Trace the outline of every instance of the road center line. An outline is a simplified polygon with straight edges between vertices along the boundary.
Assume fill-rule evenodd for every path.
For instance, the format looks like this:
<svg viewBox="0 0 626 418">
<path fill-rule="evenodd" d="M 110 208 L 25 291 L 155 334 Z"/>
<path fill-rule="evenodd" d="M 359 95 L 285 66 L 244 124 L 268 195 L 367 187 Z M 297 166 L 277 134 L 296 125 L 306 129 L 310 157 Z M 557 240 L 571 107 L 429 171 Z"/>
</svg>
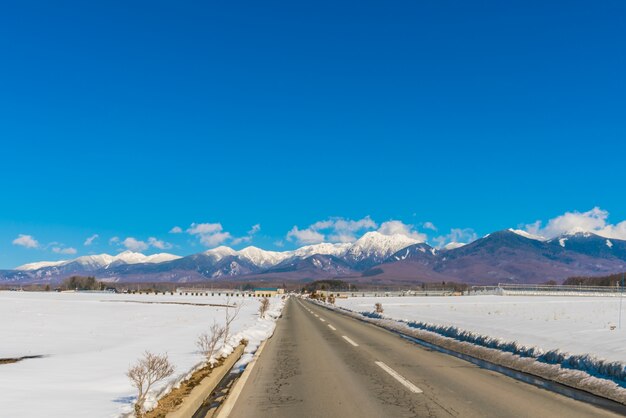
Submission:
<svg viewBox="0 0 626 418">
<path fill-rule="evenodd" d="M 325 319 L 321 318 L 320 319 L 319 317 L 320 321 L 325 322 Z"/>
<path fill-rule="evenodd" d="M 328 326 L 331 330 L 336 331 L 336 328 L 329 324 L 328 325 Z"/>
<path fill-rule="evenodd" d="M 393 377 L 413 393 L 423 393 L 423 391 L 416 386 L 384 363 L 385 362 L 376 361 L 375 364 L 376 364 Z"/>
<path fill-rule="evenodd" d="M 350 338 L 346 336 L 342 336 L 343 338 L 344 339 L 349 343 L 355 347 L 356 347 L 360 346 L 352 340 Z"/>
</svg>

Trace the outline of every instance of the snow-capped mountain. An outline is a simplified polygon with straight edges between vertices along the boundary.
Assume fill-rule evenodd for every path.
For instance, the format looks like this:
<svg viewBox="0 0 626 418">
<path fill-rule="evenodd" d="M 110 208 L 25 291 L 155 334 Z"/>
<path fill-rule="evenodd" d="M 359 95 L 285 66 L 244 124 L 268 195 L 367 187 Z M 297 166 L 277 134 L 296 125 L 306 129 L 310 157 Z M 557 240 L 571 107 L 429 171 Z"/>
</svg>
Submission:
<svg viewBox="0 0 626 418">
<path fill-rule="evenodd" d="M 557 246 L 572 252 L 580 253 L 601 258 L 616 258 L 626 260 L 626 241 L 606 238 L 586 231 L 572 231 L 546 241 L 550 246 Z"/>
<path fill-rule="evenodd" d="M 291 252 L 286 252 L 266 251 L 254 246 L 250 246 L 238 251 L 238 255 L 242 258 L 248 261 L 254 265 L 263 268 L 268 268 L 278 264 L 291 256 Z"/>
<path fill-rule="evenodd" d="M 407 260 L 428 260 L 432 259 L 437 256 L 438 251 L 436 249 L 425 243 L 419 243 L 407 247 L 400 250 L 395 253 L 385 260 L 385 262 L 393 262 Z"/>
<path fill-rule="evenodd" d="M 574 231 L 548 240 L 519 230 L 510 229 L 491 233 L 469 244 L 452 243 L 439 250 L 402 235 L 386 235 L 376 232 L 369 232 L 353 243 L 324 243 L 306 246 L 290 251 L 268 251 L 255 247 L 247 247 L 239 251 L 224 246 L 184 257 L 167 254 L 145 255 L 128 251 L 115 255 L 104 254 L 85 256 L 66 261 L 29 263 L 14 270 L 0 271 L 0 281 L 18 283 L 59 281 L 73 274 L 87 274 L 111 281 L 162 281 L 185 282 L 210 280 L 283 281 L 314 280 L 321 278 L 350 277 L 379 282 L 452 281 L 486 284 L 502 282 L 525 283 L 541 283 L 551 280 L 562 280 L 570 276 L 602 274 L 626 271 L 626 241 L 602 237 L 589 232 Z"/>
<path fill-rule="evenodd" d="M 236 256 L 238 255 L 237 251 L 229 247 L 224 246 L 220 246 L 206 251 L 203 254 L 213 259 L 217 262 L 227 257 Z"/>
<path fill-rule="evenodd" d="M 65 259 L 60 261 L 45 261 L 29 263 L 16 267 L 15 270 L 21 271 L 25 271 L 36 270 L 47 267 L 51 267 L 61 265 L 68 262 Z"/>
<path fill-rule="evenodd" d="M 395 253 L 402 249 L 417 243 L 418 241 L 403 235 L 398 234 L 390 235 L 384 235 L 378 232 L 368 232 L 350 246 L 342 257 L 347 262 L 354 265 L 358 268 L 366 268 L 380 263 Z"/>
<path fill-rule="evenodd" d="M 540 241 L 545 241 L 546 239 L 547 238 L 538 235 L 532 234 L 526 231 L 520 229 L 516 229 L 510 228 L 509 231 L 522 236 L 526 238 L 535 240 Z"/>
<path fill-rule="evenodd" d="M 148 256 L 138 253 L 127 251 L 114 256 L 106 254 L 83 256 L 69 261 L 32 263 L 18 267 L 23 271 L 32 272 L 34 277 L 41 279 L 52 279 L 80 273 L 94 274 L 110 280 L 121 280 L 125 277 L 133 279 L 146 278 L 174 280 L 191 280 L 205 278 L 220 278 L 256 274 L 275 274 L 306 270 L 312 278 L 318 273 L 326 276 L 348 274 L 364 270 L 383 261 L 399 250 L 418 242 L 403 235 L 386 235 L 376 232 L 369 232 L 353 243 L 323 243 L 305 246 L 289 251 L 268 251 L 251 246 L 238 250 L 223 246 L 185 257 L 180 257 L 169 254 L 157 254 Z"/>
<path fill-rule="evenodd" d="M 454 242 L 450 242 L 442 247 L 443 250 L 450 250 L 460 248 L 467 244 L 468 243 Z"/>
<path fill-rule="evenodd" d="M 302 247 L 294 251 L 288 252 L 290 256 L 293 256 L 301 258 L 306 258 L 316 254 L 329 255 L 339 257 L 343 257 L 353 244 L 349 243 L 319 243 L 321 244 L 310 245 Z"/>
<path fill-rule="evenodd" d="M 73 265 L 81 266 L 84 270 L 89 271 L 96 270 L 122 264 L 159 263 L 177 259 L 182 257 L 171 254 L 165 253 L 146 255 L 140 253 L 129 251 L 125 251 L 114 256 L 105 254 L 82 256 L 71 260 L 51 262 L 39 262 L 26 264 L 18 267 L 14 270 L 29 271 L 38 270 L 44 268 L 59 268 L 64 266 Z"/>
</svg>

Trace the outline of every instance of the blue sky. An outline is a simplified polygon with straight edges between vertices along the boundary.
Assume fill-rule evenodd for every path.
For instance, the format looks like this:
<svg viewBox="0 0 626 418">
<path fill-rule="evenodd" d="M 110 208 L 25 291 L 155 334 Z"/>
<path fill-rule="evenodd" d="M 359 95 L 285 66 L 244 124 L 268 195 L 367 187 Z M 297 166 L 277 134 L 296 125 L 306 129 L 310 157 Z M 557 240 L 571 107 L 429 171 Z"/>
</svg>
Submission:
<svg viewBox="0 0 626 418">
<path fill-rule="evenodd" d="M 445 242 L 452 228 L 465 229 L 462 239 L 509 227 L 516 227 L 580 212 L 582 219 L 603 219 L 605 229 L 626 219 L 626 144 L 626 4 L 621 1 L 587 2 L 452 2 L 448 1 L 360 2 L 63 2 L 9 1 L 0 6 L 0 139 L 3 151 L 0 166 L 0 268 L 10 268 L 28 261 L 60 259 L 89 253 L 116 252 L 128 247 L 188 254 L 219 243 L 238 246 L 252 244 L 271 249 L 290 248 L 317 237 L 300 231 L 316 232 L 326 239 L 346 239 L 387 223 L 386 228 Z M 177 225 L 183 233 L 168 232 Z"/>
</svg>

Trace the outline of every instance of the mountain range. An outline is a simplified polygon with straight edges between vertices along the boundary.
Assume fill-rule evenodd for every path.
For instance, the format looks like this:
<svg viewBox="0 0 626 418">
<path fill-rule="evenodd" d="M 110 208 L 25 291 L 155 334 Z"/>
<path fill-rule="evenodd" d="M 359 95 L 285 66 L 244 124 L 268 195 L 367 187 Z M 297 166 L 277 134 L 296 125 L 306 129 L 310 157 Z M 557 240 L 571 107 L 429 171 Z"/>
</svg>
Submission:
<svg viewBox="0 0 626 418">
<path fill-rule="evenodd" d="M 168 282 L 231 281 L 300 282 L 326 278 L 343 278 L 351 281 L 380 284 L 434 282 L 444 281 L 477 284 L 516 283 L 541 283 L 551 280 L 561 281 L 571 276 L 594 275 L 626 271 L 626 241 L 606 238 L 588 232 L 576 231 L 548 240 L 517 230 L 510 229 L 492 233 L 469 244 L 451 243 L 440 250 L 400 234 L 387 236 L 377 232 L 369 232 L 353 243 L 324 243 L 302 247 L 292 251 L 267 251 L 251 246 L 238 251 L 228 247 L 220 247 L 184 257 L 164 253 L 148 255 L 126 251 L 114 256 L 106 254 L 85 256 L 66 261 L 30 263 L 11 270 L 0 271 L 0 284 L 43 283 L 56 283 L 71 275 L 92 275 L 102 280 L 114 282 Z"/>
</svg>

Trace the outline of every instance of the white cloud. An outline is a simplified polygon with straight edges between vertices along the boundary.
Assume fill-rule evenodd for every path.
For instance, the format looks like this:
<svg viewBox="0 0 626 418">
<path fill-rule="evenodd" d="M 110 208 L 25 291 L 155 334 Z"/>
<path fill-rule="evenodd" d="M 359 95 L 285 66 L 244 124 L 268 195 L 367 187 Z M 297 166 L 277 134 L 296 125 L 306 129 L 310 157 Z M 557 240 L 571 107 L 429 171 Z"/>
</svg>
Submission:
<svg viewBox="0 0 626 418">
<path fill-rule="evenodd" d="M 84 242 L 84 246 L 88 246 L 92 245 L 92 243 L 100 236 L 97 234 L 93 234 L 93 235 L 87 238 Z"/>
<path fill-rule="evenodd" d="M 172 248 L 172 244 L 158 239 L 154 237 L 150 237 L 145 241 L 137 239 L 133 237 L 128 237 L 118 244 L 123 246 L 127 249 L 132 251 L 139 252 L 145 251 L 152 247 L 161 250 L 168 249 Z M 113 242 L 115 243 L 119 242 L 119 238 L 118 240 Z"/>
<path fill-rule="evenodd" d="M 39 246 L 39 242 L 32 236 L 31 235 L 19 234 L 17 238 L 12 241 L 13 246 L 14 245 L 21 246 L 27 248 L 38 248 Z"/>
<path fill-rule="evenodd" d="M 129 250 L 137 252 L 146 251 L 149 247 L 149 246 L 146 242 L 139 240 L 138 240 L 133 237 L 128 237 L 122 241 L 121 244 Z"/>
<path fill-rule="evenodd" d="M 75 248 L 69 247 L 65 248 L 59 247 L 52 247 L 52 252 L 59 254 L 63 254 L 72 255 L 77 253 L 77 251 Z"/>
<path fill-rule="evenodd" d="M 437 231 L 437 227 L 431 222 L 424 222 L 423 224 L 423 228 L 435 231 Z"/>
<path fill-rule="evenodd" d="M 201 224 L 192 223 L 190 227 L 187 230 L 188 233 L 193 235 L 208 234 L 219 232 L 223 230 L 223 226 L 219 223 L 199 223 Z"/>
<path fill-rule="evenodd" d="M 197 236 L 202 244 L 208 247 L 214 247 L 219 245 L 232 238 L 232 235 L 228 232 L 223 231 L 223 226 L 219 223 L 199 223 L 201 224 L 192 223 L 186 232 L 191 235 Z"/>
<path fill-rule="evenodd" d="M 234 238 L 231 243 L 233 245 L 238 245 L 242 243 L 247 243 L 251 242 L 255 234 L 259 232 L 261 228 L 260 224 L 256 224 L 251 227 L 251 228 L 247 233 L 247 235 L 243 237 Z"/>
<path fill-rule="evenodd" d="M 325 240 L 325 236 L 322 234 L 309 228 L 303 230 L 299 230 L 298 226 L 294 226 L 287 234 L 286 238 L 290 241 L 295 240 L 301 244 L 315 244 L 323 242 Z"/>
<path fill-rule="evenodd" d="M 523 229 L 532 234 L 542 236 L 549 239 L 565 233 L 580 232 L 590 232 L 607 238 L 622 239 L 626 239 L 626 221 L 622 221 L 616 224 L 612 224 L 608 223 L 609 212 L 598 207 L 595 207 L 590 210 L 585 212 L 574 211 L 565 213 L 549 220 L 545 226 L 539 221 L 526 225 Z"/>
<path fill-rule="evenodd" d="M 158 239 L 154 237 L 149 237 L 148 240 L 148 245 L 158 249 L 168 249 L 173 248 L 171 244 Z"/>
<path fill-rule="evenodd" d="M 182 228 L 178 226 L 175 226 L 168 232 L 174 234 L 179 234 L 183 232 Z"/>
<path fill-rule="evenodd" d="M 202 235 L 200 238 L 200 242 L 204 245 L 208 247 L 214 247 L 219 245 L 232 238 L 231 234 L 227 232 L 219 232 L 214 234 L 206 235 Z"/>
<path fill-rule="evenodd" d="M 290 241 L 294 240 L 301 244 L 314 244 L 326 241 L 335 242 L 352 242 L 356 240 L 358 233 L 362 233 L 368 230 L 375 229 L 378 225 L 368 216 L 358 220 L 354 220 L 337 217 L 331 218 L 313 223 L 307 229 L 301 229 L 295 226 L 288 232 L 286 238 Z"/>
<path fill-rule="evenodd" d="M 475 241 L 478 237 L 475 231 L 471 228 L 452 228 L 448 234 L 435 237 L 432 241 L 439 247 L 443 247 L 450 243 L 457 243 L 464 244 L 469 243 Z"/>
<path fill-rule="evenodd" d="M 405 224 L 401 221 L 397 220 L 391 220 L 381 224 L 378 230 L 381 234 L 388 235 L 393 235 L 398 234 L 406 236 L 422 242 L 426 241 L 427 237 L 426 234 L 421 233 L 415 230 L 414 225 L 409 224 Z"/>
<path fill-rule="evenodd" d="M 115 236 L 109 239 L 109 244 L 112 245 L 119 243 L 120 239 L 119 237 Z"/>
</svg>

